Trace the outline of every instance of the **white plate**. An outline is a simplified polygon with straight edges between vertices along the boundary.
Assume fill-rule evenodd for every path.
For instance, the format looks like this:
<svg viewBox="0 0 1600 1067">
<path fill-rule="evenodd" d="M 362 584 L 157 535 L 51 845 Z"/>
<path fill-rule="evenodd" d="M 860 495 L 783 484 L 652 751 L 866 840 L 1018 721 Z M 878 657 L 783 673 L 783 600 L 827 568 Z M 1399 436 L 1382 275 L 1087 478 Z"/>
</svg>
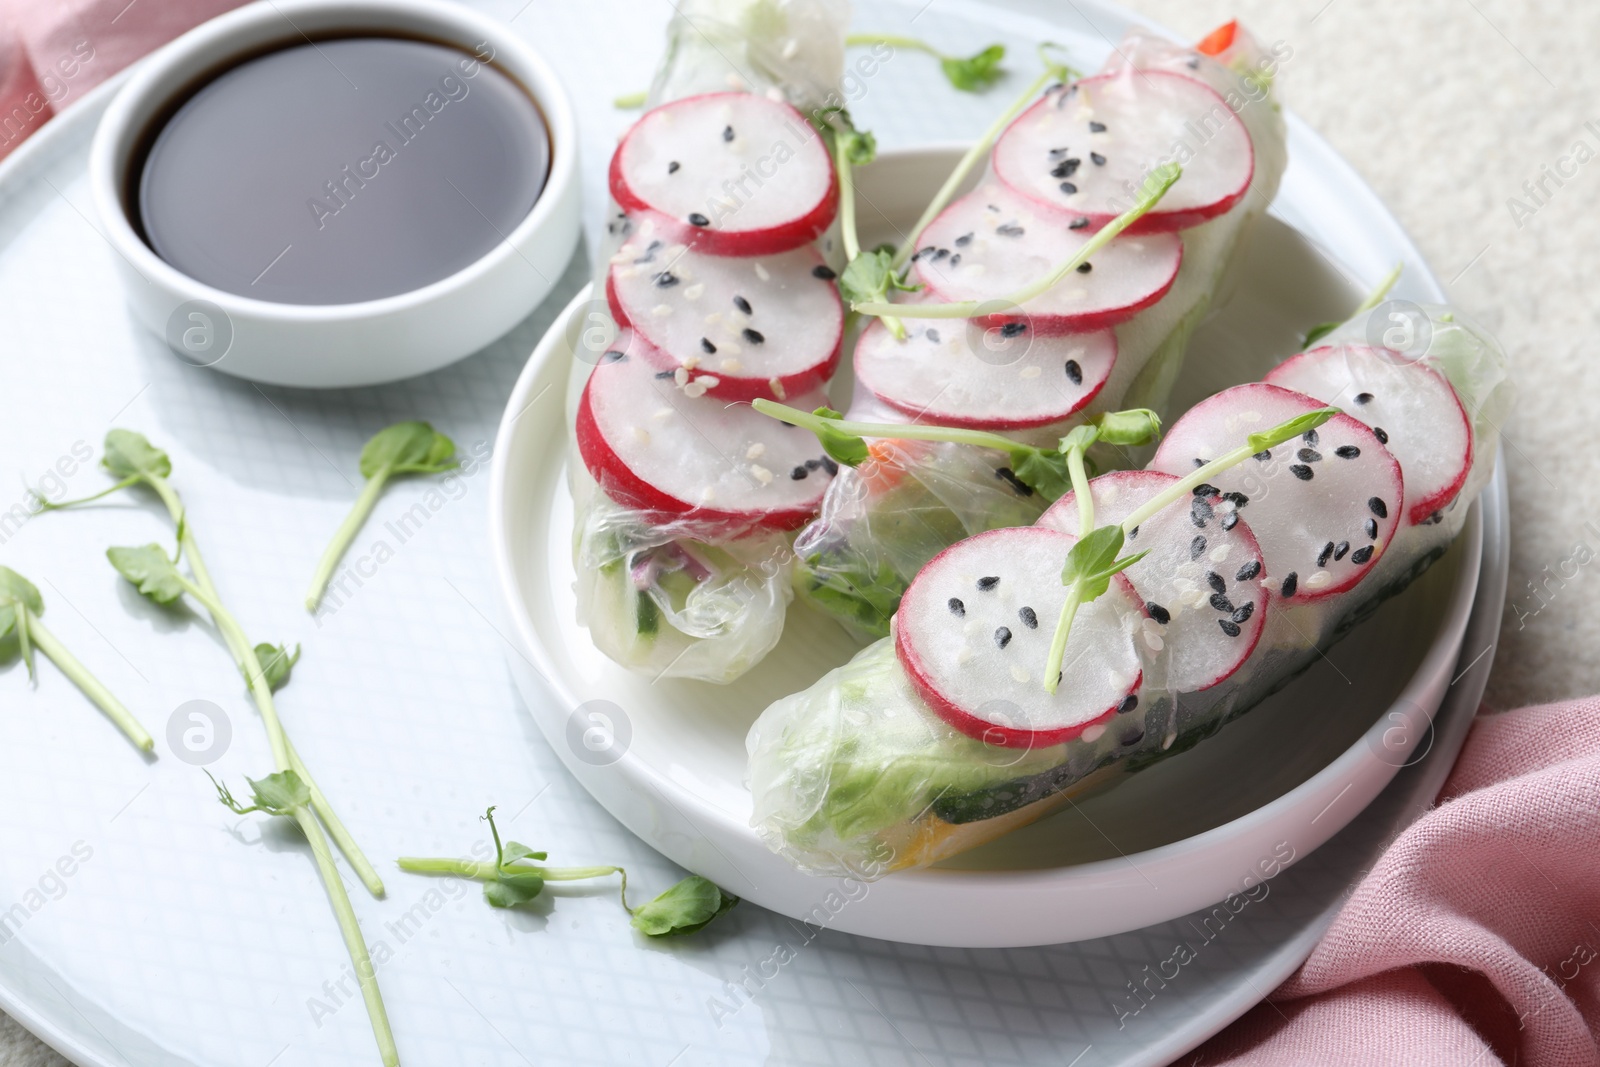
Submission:
<svg viewBox="0 0 1600 1067">
<path fill-rule="evenodd" d="M 1007 837 L 931 869 L 890 875 L 834 919 L 836 928 L 873 937 L 926 945 L 1012 947 L 1097 938 L 1164 922 L 1221 900 L 1258 881 L 1261 860 L 1310 854 L 1372 801 L 1406 759 L 1445 695 L 1476 592 L 1482 547 L 1481 516 L 1476 513 L 1445 558 L 1307 673 L 1218 737 Z M 796 919 L 815 914 L 837 883 L 799 873 L 770 852 L 751 828 L 744 738 L 761 709 L 845 661 L 856 647 L 837 626 L 802 604 L 791 608 L 783 641 L 764 661 L 732 686 L 651 677 L 616 667 L 573 622 L 572 506 L 563 475 L 565 428 L 518 417 L 538 396 L 566 395 L 569 375 L 589 370 L 571 351 L 591 308 L 586 289 L 540 342 L 510 399 L 491 477 L 491 538 L 504 604 L 520 653 L 511 667 L 542 731 L 574 775 L 619 820 L 673 860 L 758 903 Z M 1339 317 L 1359 300 L 1286 226 L 1270 217 L 1251 234 L 1231 299 L 1192 348 L 1174 408 L 1236 382 L 1255 380 L 1295 345 L 1282 337 L 1284 325 Z M 858 177 L 868 245 L 910 227 L 960 156 L 956 147 L 885 153 Z M 605 702 L 618 743 L 599 759 L 580 743 L 593 702 Z M 1412 278 L 1408 291 L 1437 299 L 1432 281 L 1403 248 Z M 1371 223 L 1346 238 L 1368 244 L 1390 235 Z M 847 373 L 835 385 L 841 399 L 849 397 Z"/>
<path fill-rule="evenodd" d="M 389 900 L 354 899 L 367 936 L 395 953 L 379 972 L 405 1062 L 415 1067 L 552 1062 L 612 1066 L 814 1064 L 1126 1067 L 1166 1063 L 1241 1013 L 1302 960 L 1355 876 L 1438 789 L 1470 720 L 1488 665 L 1506 576 L 1503 482 L 1484 497 L 1484 570 L 1457 682 L 1440 711 L 1432 750 L 1336 838 L 1280 876 L 1137 1015 L 1119 1022 L 1114 996 L 1197 934 L 1187 919 L 1076 945 L 1006 950 L 930 949 L 805 928 L 746 903 L 698 939 L 647 945 L 631 932 L 608 892 L 574 891 L 527 915 L 491 911 L 472 893 L 448 897 L 403 945 L 390 929 L 445 885 L 392 872 L 386 861 L 403 853 L 460 854 L 488 840 L 477 813 L 495 802 L 514 835 L 568 862 L 625 862 L 642 890 L 662 887 L 681 873 L 605 813 L 564 770 L 525 712 L 508 677 L 486 541 L 486 466 L 319 628 L 297 605 L 307 573 L 352 500 L 359 443 L 390 420 L 426 416 L 468 448 L 490 441 L 529 351 L 585 279 L 579 265 L 558 283 L 557 299 L 500 342 L 444 373 L 381 389 L 315 395 L 246 385 L 182 366 L 132 323 L 119 298 L 113 253 L 98 235 L 85 177 L 87 146 L 104 94 L 69 108 L 0 167 L 0 512 L 81 440 L 93 448 L 114 419 L 165 444 L 225 597 L 255 636 L 305 644 L 305 658 L 279 706 L 296 741 L 389 881 Z M 346 960 L 304 845 L 267 824 L 222 813 L 200 771 L 172 757 L 165 730 L 171 711 L 193 697 L 216 701 L 234 721 L 233 747 L 210 769 L 235 782 L 270 765 L 264 741 L 236 673 L 202 625 L 146 609 L 103 562 L 106 545 L 170 537 L 170 526 L 135 500 L 6 529 L 0 560 L 40 581 L 54 630 L 148 723 L 163 758 L 148 767 L 48 664 L 33 691 L 18 666 L 0 663 L 0 906 L 6 913 L 78 839 L 95 853 L 0 949 L 0 1006 L 78 1063 L 98 1067 L 348 1067 L 375 1062 L 368 1024 L 357 1006 L 313 1022 L 308 1003 L 340 979 Z M 592 204 L 602 194 L 606 143 L 621 120 L 608 101 L 627 86 L 595 82 L 592 40 L 618 40 L 615 69 L 648 71 L 660 52 L 660 33 L 617 0 L 546 7 L 519 20 L 575 92 Z M 1379 276 L 1405 244 L 1371 196 L 1321 142 L 1295 126 L 1295 226 L 1340 252 L 1360 280 Z M 1047 35 L 1092 64 L 1129 17 L 1081 0 L 1067 14 L 1052 0 L 989 7 L 939 0 L 916 20 L 917 30 L 940 40 L 1005 40 L 1019 56 Z M 857 113 L 888 144 L 923 143 L 984 128 L 995 101 L 950 94 L 931 65 L 913 61 L 873 84 Z M 431 486 L 397 484 L 358 543 L 369 549 Z M 859 0 L 862 28 L 904 26 L 923 1 Z M 1302 312 L 1335 312 L 1287 303 L 1277 339 L 1287 344 Z M 1340 246 L 1342 235 L 1370 225 L 1385 234 L 1370 247 Z M 74 494 L 101 484 L 83 469 L 65 480 Z M 523 419 L 559 422 L 558 405 L 536 406 Z M 780 943 L 795 952 L 780 968 L 767 964 Z"/>
</svg>

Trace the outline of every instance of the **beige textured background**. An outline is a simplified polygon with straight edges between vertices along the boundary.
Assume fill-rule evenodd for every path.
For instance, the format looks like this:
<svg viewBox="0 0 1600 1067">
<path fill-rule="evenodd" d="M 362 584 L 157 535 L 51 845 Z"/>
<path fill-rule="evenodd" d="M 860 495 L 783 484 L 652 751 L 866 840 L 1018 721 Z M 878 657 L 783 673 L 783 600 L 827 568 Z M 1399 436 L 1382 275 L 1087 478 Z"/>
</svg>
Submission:
<svg viewBox="0 0 1600 1067">
<path fill-rule="evenodd" d="M 1600 691 L 1600 567 L 1580 564 L 1600 548 L 1600 466 L 1590 455 L 1600 410 L 1600 366 L 1594 354 L 1600 326 L 1600 268 L 1596 264 L 1600 217 L 1592 198 L 1600 194 L 1600 67 L 1593 59 L 1600 36 L 1600 5 L 1559 5 L 1550 0 L 1139 0 L 1131 5 L 1187 37 L 1197 37 L 1227 18 L 1239 16 L 1263 39 L 1288 41 L 1296 52 L 1281 77 L 1288 103 L 1353 163 L 1402 221 L 1459 305 L 1498 334 L 1512 356 L 1521 385 L 1521 401 L 1505 432 L 1513 511 L 1512 607 L 1508 611 L 1487 700 L 1499 709 Z M 0 1067 L 61 1067 L 65 1062 L 0 1014 Z M 1582 140 L 1595 155 L 1538 205 L 1522 191 Z M 1517 196 L 1537 211 L 1518 226 L 1506 204 Z M 1542 602 L 1530 593 L 1530 581 L 1548 589 Z"/>
</svg>

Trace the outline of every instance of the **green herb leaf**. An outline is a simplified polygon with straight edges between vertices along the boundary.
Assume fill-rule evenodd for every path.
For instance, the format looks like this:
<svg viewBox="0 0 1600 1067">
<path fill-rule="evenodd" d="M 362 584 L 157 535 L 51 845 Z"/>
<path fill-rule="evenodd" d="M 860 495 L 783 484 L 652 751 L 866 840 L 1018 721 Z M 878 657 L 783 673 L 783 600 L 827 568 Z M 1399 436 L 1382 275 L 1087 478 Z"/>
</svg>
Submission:
<svg viewBox="0 0 1600 1067">
<path fill-rule="evenodd" d="M 839 463 L 854 467 L 867 460 L 870 454 L 864 438 L 847 434 L 825 425 L 813 431 L 827 454 Z M 826 407 L 819 407 L 812 413 L 825 420 L 838 420 L 842 418 L 841 413 Z"/>
<path fill-rule="evenodd" d="M 391 473 L 439 473 L 455 468 L 455 444 L 450 438 L 436 431 L 426 421 L 407 421 L 392 425 L 378 432 L 364 445 L 360 459 L 360 471 L 364 478 L 370 479 L 386 470 Z"/>
<path fill-rule="evenodd" d="M 11 605 L 21 605 L 33 614 L 40 615 L 45 610 L 42 598 L 37 588 L 29 581 L 18 573 L 8 567 L 0 566 L 0 606 Z M 0 628 L 0 636 L 5 631 Z"/>
<path fill-rule="evenodd" d="M 485 884 L 483 894 L 487 903 L 496 908 L 512 908 L 531 902 L 542 892 L 543 884 L 542 879 L 537 886 L 532 888 L 507 884 L 501 880 Z"/>
<path fill-rule="evenodd" d="M 940 65 L 946 77 L 956 89 L 968 92 L 977 92 L 987 88 L 998 80 L 1005 71 L 999 66 L 1006 53 L 1005 46 L 994 44 L 967 58 L 945 57 L 940 60 Z"/>
<path fill-rule="evenodd" d="M 294 770 L 287 770 L 271 774 L 260 780 L 246 778 L 252 788 L 254 804 L 262 810 L 277 814 L 287 814 L 294 809 L 308 805 L 311 800 L 309 788 Z"/>
<path fill-rule="evenodd" d="M 292 669 L 300 658 L 302 648 L 297 644 L 292 655 L 288 652 L 286 646 L 261 643 L 254 646 L 254 652 L 261 667 L 263 677 L 269 687 L 269 691 L 276 692 L 289 682 Z"/>
<path fill-rule="evenodd" d="M 852 127 L 835 130 L 836 149 L 851 166 L 857 167 L 869 164 L 875 160 L 877 152 L 877 145 L 875 137 L 870 131 L 860 131 Z"/>
<path fill-rule="evenodd" d="M 104 444 L 104 454 L 101 461 L 103 467 L 119 480 L 131 477 L 169 477 L 173 468 L 168 454 L 154 447 L 142 434 L 124 429 L 113 429 L 107 433 Z"/>
<path fill-rule="evenodd" d="M 1058 499 L 1072 487 L 1066 457 L 1061 452 L 1029 448 L 1009 452 L 1013 474 L 1021 481 L 1049 500 Z"/>
<path fill-rule="evenodd" d="M 1162 421 L 1155 411 L 1140 408 L 1106 413 L 1098 418 L 1099 439 L 1109 444 L 1124 447 L 1142 446 L 1151 443 L 1159 437 Z"/>
<path fill-rule="evenodd" d="M 680 935 L 697 931 L 738 903 L 738 898 L 726 893 L 709 880 L 697 875 L 691 875 L 633 911 L 632 925 L 646 935 L 653 937 Z"/>
<path fill-rule="evenodd" d="M 1341 324 L 1338 322 L 1323 322 L 1309 329 L 1304 336 L 1302 343 L 1302 348 L 1307 349 L 1337 328 Z"/>
<path fill-rule="evenodd" d="M 1298 416 L 1269 430 L 1248 435 L 1247 442 L 1249 450 L 1253 453 L 1267 450 L 1303 434 L 1322 425 L 1334 416 L 1342 413 L 1338 407 L 1325 407 Z"/>
<path fill-rule="evenodd" d="M 1087 451 L 1100 437 L 1099 426 L 1090 424 L 1077 426 L 1070 430 L 1059 442 L 1058 451 L 1064 455 L 1072 449 Z"/>
<path fill-rule="evenodd" d="M 173 561 L 167 557 L 163 548 L 155 543 L 139 547 L 114 547 L 107 550 L 107 557 L 118 572 L 135 585 L 140 593 L 161 604 L 171 604 L 183 596 L 186 590 L 186 583 Z"/>
<path fill-rule="evenodd" d="M 542 861 L 548 858 L 548 853 L 543 851 L 533 851 L 526 845 L 513 841 L 507 841 L 502 849 L 500 862 L 502 866 L 513 862 L 519 859 L 529 858 Z"/>
<path fill-rule="evenodd" d="M 1120 526 L 1111 525 L 1097 528 L 1073 545 L 1063 566 L 1062 581 L 1064 585 L 1077 585 L 1081 592 L 1081 602 L 1087 603 L 1105 593 L 1113 576 L 1141 559 L 1146 553 L 1142 552 L 1133 556 L 1117 558 L 1124 544 L 1124 532 Z"/>
</svg>

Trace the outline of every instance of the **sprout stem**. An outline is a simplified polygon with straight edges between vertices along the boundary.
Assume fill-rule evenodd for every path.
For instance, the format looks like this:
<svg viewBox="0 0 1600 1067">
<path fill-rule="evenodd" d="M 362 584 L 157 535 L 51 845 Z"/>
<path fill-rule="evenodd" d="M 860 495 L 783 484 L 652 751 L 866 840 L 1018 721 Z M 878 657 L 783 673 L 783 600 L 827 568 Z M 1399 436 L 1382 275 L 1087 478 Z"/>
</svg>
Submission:
<svg viewBox="0 0 1600 1067">
<path fill-rule="evenodd" d="M 25 608 L 20 608 L 19 632 L 25 629 L 34 646 L 47 657 L 92 701 L 102 710 L 136 747 L 145 752 L 153 751 L 154 740 L 136 718 L 56 637 L 39 619 Z"/>
<path fill-rule="evenodd" d="M 375 507 L 392 472 L 387 465 L 367 481 L 351 510 L 341 524 L 317 565 L 305 601 L 306 610 L 315 613 L 338 564 Z"/>
</svg>

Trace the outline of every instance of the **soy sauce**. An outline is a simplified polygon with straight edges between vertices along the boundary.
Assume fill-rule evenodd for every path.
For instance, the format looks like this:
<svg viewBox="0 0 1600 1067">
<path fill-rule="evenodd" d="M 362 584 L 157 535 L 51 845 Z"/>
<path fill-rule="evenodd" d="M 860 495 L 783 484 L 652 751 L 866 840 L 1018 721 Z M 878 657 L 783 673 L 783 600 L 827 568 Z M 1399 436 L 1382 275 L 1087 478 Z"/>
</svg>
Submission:
<svg viewBox="0 0 1600 1067">
<path fill-rule="evenodd" d="M 521 86 L 492 66 L 487 45 L 476 55 L 442 45 L 400 38 L 354 37 L 294 45 L 244 61 L 203 84 L 159 127 L 141 164 L 135 162 L 137 218 L 146 240 L 161 258 L 191 277 L 231 293 L 279 303 L 313 305 L 352 303 L 396 295 L 426 286 L 465 268 L 500 243 L 528 214 L 544 187 L 550 168 L 549 132 L 537 105 Z"/>
</svg>

